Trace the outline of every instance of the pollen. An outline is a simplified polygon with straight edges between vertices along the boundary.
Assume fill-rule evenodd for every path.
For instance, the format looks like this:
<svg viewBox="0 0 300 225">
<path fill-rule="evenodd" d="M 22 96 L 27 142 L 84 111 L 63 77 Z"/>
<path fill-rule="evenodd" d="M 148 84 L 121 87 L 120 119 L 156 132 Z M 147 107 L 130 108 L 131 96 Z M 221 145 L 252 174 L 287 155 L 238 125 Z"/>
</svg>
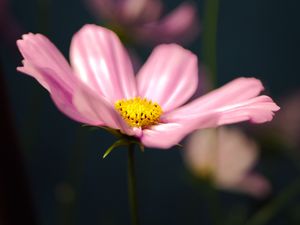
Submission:
<svg viewBox="0 0 300 225">
<path fill-rule="evenodd" d="M 136 98 L 118 100 L 115 104 L 115 108 L 130 127 L 146 128 L 152 125 L 158 124 L 160 120 L 160 117 L 163 112 L 160 106 L 160 105 L 145 98 L 138 97 L 134 97 Z"/>
</svg>

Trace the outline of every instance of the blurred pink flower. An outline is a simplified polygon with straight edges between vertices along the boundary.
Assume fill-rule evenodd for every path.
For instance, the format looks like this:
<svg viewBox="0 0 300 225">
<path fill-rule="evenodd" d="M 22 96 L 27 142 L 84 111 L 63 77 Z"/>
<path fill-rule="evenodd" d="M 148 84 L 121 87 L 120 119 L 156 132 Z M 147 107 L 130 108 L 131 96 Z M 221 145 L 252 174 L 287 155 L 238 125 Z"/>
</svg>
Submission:
<svg viewBox="0 0 300 225">
<path fill-rule="evenodd" d="M 0 0 L 0 41 L 2 41 L 7 44 L 12 48 L 15 48 L 15 42 L 20 35 L 21 34 L 21 30 L 15 19 L 11 14 L 9 9 L 9 5 L 7 0 Z"/>
<path fill-rule="evenodd" d="M 85 25 L 80 31 L 73 36 L 70 49 L 70 59 L 72 68 L 53 44 L 44 36 L 40 34 L 30 34 L 24 35 L 22 40 L 18 40 L 17 44 L 24 58 L 22 67 L 18 67 L 18 70 L 36 78 L 40 84 L 48 90 L 53 100 L 59 109 L 68 116 L 77 121 L 96 126 L 105 126 L 116 129 L 129 136 L 135 136 L 147 147 L 168 148 L 176 144 L 189 133 L 196 129 L 211 127 L 249 120 L 256 123 L 261 123 L 272 120 L 274 112 L 280 108 L 267 96 L 258 96 L 263 89 L 261 82 L 254 78 L 239 78 L 218 89 L 183 106 L 195 91 L 198 85 L 197 57 L 191 52 L 175 44 L 166 44 L 156 47 L 135 78 L 127 52 L 116 35 L 110 30 L 94 25 Z"/>
<path fill-rule="evenodd" d="M 141 43 L 149 45 L 150 44 L 169 43 L 174 42 L 179 43 L 183 43 L 191 41 L 199 34 L 200 27 L 195 6 L 189 3 L 184 3 L 165 16 L 162 15 L 163 3 L 159 0 L 100 0 L 87 0 L 89 7 L 97 17 L 100 17 L 119 31 L 121 30 L 132 38 Z"/>
<path fill-rule="evenodd" d="M 262 197 L 269 193 L 271 189 L 270 183 L 261 175 L 251 171 L 257 160 L 258 154 L 258 147 L 254 141 L 246 137 L 240 130 L 236 129 L 222 127 L 218 129 L 207 129 L 195 132 L 191 137 L 188 142 L 187 148 L 184 150 L 185 161 L 189 169 L 197 176 L 210 177 L 217 187 L 223 189 L 247 193 L 255 197 Z"/>
</svg>

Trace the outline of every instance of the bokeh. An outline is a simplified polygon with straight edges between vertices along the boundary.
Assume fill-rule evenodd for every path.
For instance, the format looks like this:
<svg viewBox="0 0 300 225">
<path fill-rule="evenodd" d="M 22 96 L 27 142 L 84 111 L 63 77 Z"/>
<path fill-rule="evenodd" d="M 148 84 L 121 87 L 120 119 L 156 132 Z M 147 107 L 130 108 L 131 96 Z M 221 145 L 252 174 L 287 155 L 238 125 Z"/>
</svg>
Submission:
<svg viewBox="0 0 300 225">
<path fill-rule="evenodd" d="M 300 35 L 298 27 L 300 2 L 296 0 L 283 1 L 275 0 L 229 0 L 225 1 L 205 0 L 186 2 L 175 0 L 146 0 L 146 6 L 136 15 L 134 10 L 121 8 L 124 1 L 112 0 L 0 0 L 0 116 L 1 139 L 0 186 L 0 225 L 28 224 L 35 225 L 106 225 L 130 224 L 127 191 L 127 154 L 125 148 L 116 149 L 107 158 L 102 159 L 103 152 L 116 140 L 112 135 L 101 129 L 91 129 L 69 119 L 56 108 L 46 91 L 33 79 L 16 71 L 16 67 L 21 65 L 22 58 L 14 42 L 27 32 L 42 33 L 51 39 L 68 59 L 71 37 L 85 24 L 97 24 L 109 27 L 118 33 L 128 48 L 137 70 L 157 43 L 178 42 L 199 56 L 201 86 L 199 92 L 203 94 L 214 87 L 218 87 L 239 76 L 255 77 L 261 80 L 266 88 L 265 92 L 275 100 L 281 108 L 272 122 L 262 125 L 242 124 L 222 130 L 214 130 L 213 134 L 221 133 L 226 129 L 240 132 L 240 136 L 225 138 L 225 144 L 213 136 L 210 141 L 219 146 L 210 145 L 212 156 L 200 155 L 200 172 L 195 172 L 190 166 L 185 153 L 189 138 L 182 142 L 184 147 L 176 146 L 169 150 L 147 149 L 143 152 L 136 151 L 136 169 L 139 210 L 142 225 L 153 224 L 252 225 L 263 225 L 300 224 L 300 112 L 300 85 L 298 56 Z M 227 179 L 228 174 L 216 173 L 219 161 L 208 162 L 205 157 L 214 158 L 226 143 L 231 157 L 222 157 L 222 169 L 236 174 Z M 217 16 L 208 11 L 208 2 L 219 2 Z M 206 33 L 213 30 L 213 19 L 217 19 L 215 45 L 213 37 Z M 246 154 L 241 153 L 245 144 L 248 148 L 256 146 Z M 215 57 L 209 54 L 215 47 L 216 53 Z M 245 140 L 234 143 L 241 135 Z M 241 165 L 236 169 L 230 165 Z M 96 6 L 97 1 L 104 3 Z M 218 175 L 225 179 L 218 180 Z"/>
</svg>

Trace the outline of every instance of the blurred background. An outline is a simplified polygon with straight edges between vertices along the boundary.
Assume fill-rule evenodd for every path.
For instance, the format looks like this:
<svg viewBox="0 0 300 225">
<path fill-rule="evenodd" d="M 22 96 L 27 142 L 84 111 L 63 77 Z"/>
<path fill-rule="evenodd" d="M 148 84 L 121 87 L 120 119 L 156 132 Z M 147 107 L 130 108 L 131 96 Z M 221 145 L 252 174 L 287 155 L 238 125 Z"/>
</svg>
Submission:
<svg viewBox="0 0 300 225">
<path fill-rule="evenodd" d="M 141 224 L 217 224 L 276 224 L 300 224 L 300 138 L 300 69 L 299 65 L 300 33 L 298 27 L 300 2 L 296 0 L 281 1 L 277 0 L 229 0 L 225 1 L 209 0 L 194 1 L 188 10 L 178 11 L 187 6 L 180 0 L 143 1 L 140 14 L 134 16 L 120 6 L 122 1 L 88 0 L 0 0 L 0 110 L 1 141 L 0 174 L 0 224 L 63 225 L 130 224 L 127 194 L 127 150 L 121 148 L 112 152 L 106 159 L 102 159 L 103 152 L 115 141 L 114 137 L 103 130 L 92 130 L 68 118 L 58 111 L 46 91 L 33 79 L 16 71 L 22 60 L 14 42 L 26 32 L 42 33 L 49 37 L 67 58 L 71 38 L 84 24 L 95 23 L 107 26 L 115 30 L 127 46 L 138 69 L 158 42 L 179 42 L 199 56 L 201 69 L 199 75 L 204 85 L 200 92 L 204 93 L 212 87 L 218 87 L 239 76 L 253 76 L 262 80 L 268 94 L 282 107 L 272 123 L 261 125 L 242 124 L 238 127 L 198 133 L 201 138 L 192 137 L 192 148 L 200 148 L 208 136 L 220 145 L 211 147 L 221 166 L 208 160 L 207 152 L 200 156 L 200 167 L 189 161 L 190 157 L 181 147 L 168 150 L 148 149 L 144 152 L 136 151 L 136 168 Z M 224 146 L 228 146 L 222 156 L 217 156 Z"/>
</svg>

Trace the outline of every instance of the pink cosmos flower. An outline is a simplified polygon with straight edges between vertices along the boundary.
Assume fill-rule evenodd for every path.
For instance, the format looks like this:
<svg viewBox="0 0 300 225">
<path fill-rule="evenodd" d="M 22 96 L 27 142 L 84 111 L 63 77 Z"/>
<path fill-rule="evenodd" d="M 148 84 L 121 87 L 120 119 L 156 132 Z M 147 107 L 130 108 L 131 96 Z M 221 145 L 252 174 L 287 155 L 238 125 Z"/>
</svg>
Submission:
<svg viewBox="0 0 300 225">
<path fill-rule="evenodd" d="M 254 165 L 256 164 L 258 156 L 258 146 L 254 141 L 248 138 L 238 129 L 233 129 L 223 127 L 219 129 L 207 129 L 195 132 L 191 137 L 188 142 L 187 148 L 184 150 L 185 161 L 187 165 L 196 176 L 209 176 L 217 187 L 223 189 L 234 191 L 243 192 L 258 198 L 262 197 L 269 193 L 271 189 L 270 183 L 261 175 L 252 171 Z"/>
<path fill-rule="evenodd" d="M 138 72 L 135 78 L 131 63 L 125 49 L 116 35 L 108 29 L 94 25 L 85 25 L 80 31 L 73 36 L 70 48 L 71 67 L 63 56 L 51 42 L 44 36 L 40 34 L 25 34 L 22 40 L 18 40 L 17 44 L 24 58 L 22 67 L 17 67 L 18 70 L 35 78 L 44 87 L 48 90 L 54 102 L 61 111 L 74 120 L 95 126 L 104 126 L 119 130 L 126 135 L 135 137 L 146 147 L 168 148 L 176 144 L 189 133 L 196 129 L 212 127 L 249 120 L 256 123 L 261 123 L 272 120 L 273 114 L 280 108 L 267 96 L 258 96 L 263 89 L 261 82 L 254 78 L 239 78 L 218 89 L 183 106 L 196 90 L 198 83 L 197 58 L 193 53 L 175 44 L 164 44 L 155 48 L 147 61 Z"/>
<path fill-rule="evenodd" d="M 124 32 L 132 38 L 141 43 L 147 44 L 168 43 L 173 42 L 180 43 L 192 41 L 198 34 L 200 30 L 200 27 L 198 21 L 197 12 L 195 6 L 189 3 L 183 3 L 171 12 L 163 17 L 162 14 L 163 3 L 159 0 L 113 0 L 87 0 L 89 7 L 98 18 L 99 16 L 111 25 Z"/>
</svg>

